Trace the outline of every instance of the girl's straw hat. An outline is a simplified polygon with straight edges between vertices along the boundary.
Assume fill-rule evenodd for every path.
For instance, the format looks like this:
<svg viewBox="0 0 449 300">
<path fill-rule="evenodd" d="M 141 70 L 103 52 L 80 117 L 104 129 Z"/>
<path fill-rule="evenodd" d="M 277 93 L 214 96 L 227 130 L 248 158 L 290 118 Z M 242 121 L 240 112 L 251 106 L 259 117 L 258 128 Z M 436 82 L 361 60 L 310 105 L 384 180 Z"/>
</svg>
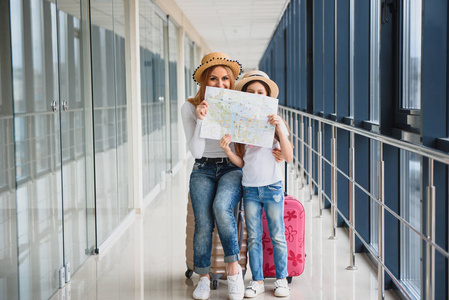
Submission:
<svg viewBox="0 0 449 300">
<path fill-rule="evenodd" d="M 247 72 L 240 81 L 236 83 L 235 88 L 235 90 L 241 91 L 245 85 L 253 81 L 261 81 L 267 84 L 270 89 L 270 93 L 269 96 L 276 99 L 279 93 L 279 89 L 276 83 L 270 79 L 268 75 L 262 71 L 258 70 L 252 70 L 254 71 Z"/>
<path fill-rule="evenodd" d="M 193 75 L 193 79 L 199 84 L 200 82 L 201 76 L 204 71 L 210 67 L 220 65 L 222 65 L 230 67 L 233 73 L 235 78 L 237 79 L 241 72 L 241 64 L 236 60 L 231 60 L 227 54 L 219 52 L 214 52 L 204 56 L 201 61 L 201 65 L 194 71 Z"/>
</svg>

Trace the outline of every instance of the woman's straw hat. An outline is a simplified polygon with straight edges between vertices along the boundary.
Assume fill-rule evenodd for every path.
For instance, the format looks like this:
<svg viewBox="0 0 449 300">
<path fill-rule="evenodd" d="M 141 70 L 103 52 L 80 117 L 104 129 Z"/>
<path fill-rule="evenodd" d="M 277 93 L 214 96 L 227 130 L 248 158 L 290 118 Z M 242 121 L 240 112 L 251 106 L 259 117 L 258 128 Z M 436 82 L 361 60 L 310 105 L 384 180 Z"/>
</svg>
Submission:
<svg viewBox="0 0 449 300">
<path fill-rule="evenodd" d="M 194 71 L 193 75 L 193 79 L 199 84 L 200 82 L 201 76 L 204 71 L 210 67 L 215 66 L 222 65 L 230 67 L 233 73 L 235 78 L 237 79 L 241 72 L 241 64 L 236 60 L 231 60 L 227 54 L 219 52 L 215 52 L 205 55 L 201 61 L 201 65 Z"/>
<path fill-rule="evenodd" d="M 272 97 L 273 98 L 277 98 L 277 97 L 279 93 L 279 89 L 276 83 L 270 79 L 268 75 L 262 71 L 258 70 L 252 70 L 254 71 L 247 72 L 240 81 L 236 83 L 235 88 L 235 90 L 242 91 L 243 87 L 248 83 L 249 83 L 253 81 L 261 81 L 267 84 L 270 89 L 270 92 L 268 96 Z"/>
</svg>

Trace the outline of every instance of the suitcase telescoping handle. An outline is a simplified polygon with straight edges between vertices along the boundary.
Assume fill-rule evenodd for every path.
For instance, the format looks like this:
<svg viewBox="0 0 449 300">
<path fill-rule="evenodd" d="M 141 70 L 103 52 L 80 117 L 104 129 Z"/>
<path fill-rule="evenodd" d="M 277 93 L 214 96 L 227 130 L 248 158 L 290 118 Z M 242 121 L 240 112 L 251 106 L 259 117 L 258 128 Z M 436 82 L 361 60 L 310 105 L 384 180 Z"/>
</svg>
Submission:
<svg viewBox="0 0 449 300">
<path fill-rule="evenodd" d="M 287 175 L 288 177 L 287 167 L 288 165 L 286 161 L 285 162 L 285 177 L 284 182 L 285 180 L 284 191 L 284 196 L 287 196 Z"/>
</svg>

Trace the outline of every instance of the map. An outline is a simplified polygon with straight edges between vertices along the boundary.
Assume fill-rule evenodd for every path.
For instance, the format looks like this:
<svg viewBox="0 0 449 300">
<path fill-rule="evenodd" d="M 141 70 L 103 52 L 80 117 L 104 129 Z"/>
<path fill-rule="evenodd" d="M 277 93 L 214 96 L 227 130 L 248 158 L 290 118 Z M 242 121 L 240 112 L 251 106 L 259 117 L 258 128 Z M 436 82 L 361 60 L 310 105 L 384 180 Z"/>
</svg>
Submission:
<svg viewBox="0 0 449 300">
<path fill-rule="evenodd" d="M 247 144 L 271 148 L 273 144 L 275 126 L 268 123 L 268 115 L 277 113 L 278 100 L 273 98 L 261 95 L 213 87 L 206 87 L 205 98 L 209 105 L 207 114 L 203 121 L 201 129 L 200 137 L 219 140 L 226 134 L 230 135 L 233 142 L 237 142 Z"/>
</svg>

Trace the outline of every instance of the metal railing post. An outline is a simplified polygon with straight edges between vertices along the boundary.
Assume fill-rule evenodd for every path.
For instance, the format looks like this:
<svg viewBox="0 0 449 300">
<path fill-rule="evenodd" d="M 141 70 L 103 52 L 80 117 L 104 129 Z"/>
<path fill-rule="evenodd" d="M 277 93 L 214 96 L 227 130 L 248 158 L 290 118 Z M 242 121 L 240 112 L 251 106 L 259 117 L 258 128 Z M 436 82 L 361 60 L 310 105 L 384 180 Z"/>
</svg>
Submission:
<svg viewBox="0 0 449 300">
<path fill-rule="evenodd" d="M 332 236 L 328 239 L 337 239 L 336 231 L 337 229 L 337 215 L 336 211 L 337 201 L 337 175 L 336 160 L 337 156 L 336 139 L 336 130 L 335 126 L 332 126 L 331 152 L 331 207 L 332 229 Z"/>
<path fill-rule="evenodd" d="M 313 174 L 312 155 L 313 154 L 312 147 L 313 147 L 312 140 L 312 119 L 309 119 L 308 135 L 309 151 L 308 159 L 309 163 L 309 201 L 313 200 L 312 199 L 313 191 Z"/>
<path fill-rule="evenodd" d="M 350 178 L 349 185 L 349 202 L 350 226 L 349 230 L 350 244 L 350 265 L 345 269 L 350 270 L 356 270 L 358 269 L 355 263 L 355 183 L 354 185 L 355 179 L 355 135 L 352 131 L 350 134 L 349 165 L 349 174 Z"/>
<path fill-rule="evenodd" d="M 385 227 L 384 220 L 385 215 L 384 202 L 384 171 L 383 148 L 383 143 L 379 141 L 379 147 L 378 180 L 378 193 L 379 200 L 378 213 L 378 276 L 378 299 L 383 300 L 385 296 L 385 280 L 384 267 L 385 262 L 384 251 L 384 231 Z"/>
<path fill-rule="evenodd" d="M 299 166 L 300 168 L 298 157 L 299 159 L 299 148 L 298 150 L 299 144 L 299 121 L 297 113 L 295 113 L 295 129 L 296 137 L 294 145 L 295 149 L 295 156 L 296 160 L 295 167 L 295 178 L 297 179 L 299 176 Z"/>
<path fill-rule="evenodd" d="M 426 216 L 427 220 L 426 233 L 428 239 L 435 243 L 435 196 L 434 175 L 434 160 L 430 158 L 428 159 L 429 168 L 427 194 Z M 426 242 L 426 271 L 425 269 L 426 279 L 425 283 L 426 285 L 426 295 L 425 299 L 433 300 L 435 297 L 435 248 L 430 244 Z"/>
<path fill-rule="evenodd" d="M 301 152 L 301 156 L 300 160 L 301 166 L 301 181 L 300 188 L 303 189 L 304 187 L 305 174 L 304 170 L 305 166 L 304 157 L 304 117 L 305 116 L 301 115 L 301 123 L 300 134 Z"/>
<path fill-rule="evenodd" d="M 323 190 L 322 183 L 322 126 L 321 122 L 318 121 L 318 154 L 319 152 L 318 159 L 318 193 L 319 211 L 319 215 L 320 219 L 322 217 L 323 209 L 324 203 L 323 205 L 322 197 L 322 188 Z"/>
</svg>

